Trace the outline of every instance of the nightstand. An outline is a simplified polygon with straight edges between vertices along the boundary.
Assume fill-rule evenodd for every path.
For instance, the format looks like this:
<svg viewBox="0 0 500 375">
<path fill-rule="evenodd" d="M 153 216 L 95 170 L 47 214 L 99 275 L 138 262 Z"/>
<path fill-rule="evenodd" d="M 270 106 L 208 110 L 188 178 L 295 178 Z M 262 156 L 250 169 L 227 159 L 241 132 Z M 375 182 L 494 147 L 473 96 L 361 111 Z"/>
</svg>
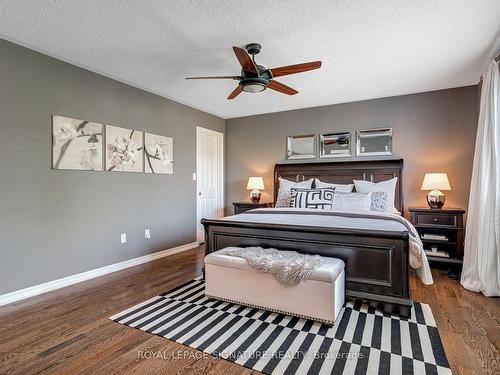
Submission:
<svg viewBox="0 0 500 375">
<path fill-rule="evenodd" d="M 249 201 L 244 201 L 246 202 L 235 202 L 233 203 L 234 209 L 234 214 L 240 214 L 252 209 L 273 207 L 273 203 L 265 202 L 253 203 Z"/>
<path fill-rule="evenodd" d="M 459 278 L 463 261 L 464 237 L 464 226 L 463 217 L 465 210 L 458 208 L 450 208 L 434 209 L 428 208 L 410 207 L 409 209 L 411 222 L 416 228 L 423 243 L 429 262 L 448 265 L 448 276 L 455 278 Z"/>
</svg>

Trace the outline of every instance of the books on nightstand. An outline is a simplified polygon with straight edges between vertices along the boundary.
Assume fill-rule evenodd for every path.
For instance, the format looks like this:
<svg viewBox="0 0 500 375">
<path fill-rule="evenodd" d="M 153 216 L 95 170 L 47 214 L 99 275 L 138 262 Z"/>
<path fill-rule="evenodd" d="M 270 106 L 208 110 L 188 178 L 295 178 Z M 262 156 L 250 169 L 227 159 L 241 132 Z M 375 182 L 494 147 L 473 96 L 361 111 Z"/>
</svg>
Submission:
<svg viewBox="0 0 500 375">
<path fill-rule="evenodd" d="M 431 240 L 435 240 L 448 241 L 448 239 L 446 236 L 442 235 L 433 234 L 425 233 L 426 234 L 422 234 L 421 238 L 424 239 Z"/>
<path fill-rule="evenodd" d="M 446 252 L 442 251 L 438 251 L 424 250 L 427 255 L 431 256 L 442 257 L 449 258 L 449 254 Z"/>
</svg>

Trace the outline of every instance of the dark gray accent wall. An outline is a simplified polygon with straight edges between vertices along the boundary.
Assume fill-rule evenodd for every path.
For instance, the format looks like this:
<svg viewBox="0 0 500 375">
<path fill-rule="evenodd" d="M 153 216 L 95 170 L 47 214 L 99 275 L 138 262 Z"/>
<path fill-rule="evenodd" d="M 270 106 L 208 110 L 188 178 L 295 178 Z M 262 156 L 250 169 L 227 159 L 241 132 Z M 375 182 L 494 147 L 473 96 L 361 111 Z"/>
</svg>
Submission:
<svg viewBox="0 0 500 375">
<path fill-rule="evenodd" d="M 266 189 L 262 196 L 262 200 L 272 200 L 273 169 L 275 163 L 284 162 L 286 154 L 286 137 L 290 135 L 311 134 L 349 130 L 354 135 L 354 130 L 381 127 L 394 127 L 393 144 L 394 157 L 404 158 L 404 183 L 405 207 L 412 205 L 426 205 L 425 196 L 427 192 L 419 191 L 425 172 L 444 172 L 448 173 L 452 191 L 446 193 L 447 205 L 467 208 L 478 114 L 478 91 L 477 86 L 459 88 L 320 107 L 226 120 L 226 211 L 232 213 L 232 202 L 249 198 L 246 189 L 247 177 L 255 175 L 264 176 Z M 332 159 L 318 159 L 313 161 L 332 161 Z"/>
<path fill-rule="evenodd" d="M 8 292 L 195 241 L 196 223 L 196 184 L 191 177 L 196 168 L 195 158 L 196 125 L 224 132 L 224 120 L 191 108 L 118 82 L 0 39 L 0 294 Z M 51 113 L 146 131 L 174 138 L 174 175 L 169 175 L 51 170 Z M 144 228 L 151 228 L 152 240 L 144 239 Z M 127 233 L 127 244 L 120 244 L 120 233 Z"/>
</svg>

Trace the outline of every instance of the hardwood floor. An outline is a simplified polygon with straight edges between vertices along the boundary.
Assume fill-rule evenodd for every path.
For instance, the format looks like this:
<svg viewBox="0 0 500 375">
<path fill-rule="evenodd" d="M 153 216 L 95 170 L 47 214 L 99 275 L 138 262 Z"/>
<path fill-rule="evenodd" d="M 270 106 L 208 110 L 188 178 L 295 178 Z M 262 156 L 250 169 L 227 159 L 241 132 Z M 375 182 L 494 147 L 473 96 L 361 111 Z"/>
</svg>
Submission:
<svg viewBox="0 0 500 375">
<path fill-rule="evenodd" d="M 9 305 L 0 308 L 0 374 L 30 374 L 39 373 L 62 374 L 175 374 L 257 374 L 255 372 L 221 359 L 206 355 L 175 342 L 112 322 L 107 317 L 189 280 L 201 273 L 203 249 L 199 248 L 177 254 L 146 264 Z M 454 374 L 500 374 L 499 354 L 500 334 L 500 299 L 487 297 L 464 290 L 458 282 L 447 278 L 445 271 L 433 270 L 435 285 L 424 286 L 412 272 L 411 281 L 412 296 L 414 300 L 430 304 L 433 312 Z M 156 358 L 146 358 L 150 352 L 157 353 Z M 179 359 L 179 353 L 186 357 Z"/>
</svg>

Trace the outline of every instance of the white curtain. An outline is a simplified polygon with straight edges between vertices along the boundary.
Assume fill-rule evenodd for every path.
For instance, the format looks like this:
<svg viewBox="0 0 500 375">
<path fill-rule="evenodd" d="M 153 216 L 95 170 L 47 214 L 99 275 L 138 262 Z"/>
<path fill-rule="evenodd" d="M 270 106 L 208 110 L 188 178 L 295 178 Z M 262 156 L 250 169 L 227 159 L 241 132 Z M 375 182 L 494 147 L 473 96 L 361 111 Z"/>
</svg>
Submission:
<svg viewBox="0 0 500 375">
<path fill-rule="evenodd" d="M 470 193 L 466 231 L 463 270 L 460 283 L 467 289 L 482 293 L 487 296 L 500 296 L 500 126 L 499 122 L 500 112 L 500 76 L 498 63 L 493 60 L 489 65 L 486 73 L 483 77 L 481 93 L 480 108 Z"/>
</svg>

